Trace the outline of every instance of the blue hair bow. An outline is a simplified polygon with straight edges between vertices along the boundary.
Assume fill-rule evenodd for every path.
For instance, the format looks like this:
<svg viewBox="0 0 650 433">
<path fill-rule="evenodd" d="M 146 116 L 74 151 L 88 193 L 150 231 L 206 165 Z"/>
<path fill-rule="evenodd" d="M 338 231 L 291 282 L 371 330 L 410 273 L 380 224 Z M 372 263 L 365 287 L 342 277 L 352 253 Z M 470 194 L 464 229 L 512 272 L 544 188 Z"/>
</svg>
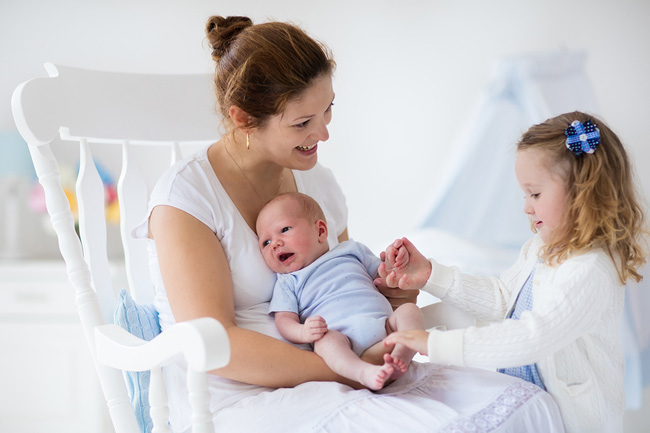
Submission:
<svg viewBox="0 0 650 433">
<path fill-rule="evenodd" d="M 565 134 L 567 137 L 566 144 L 567 148 L 573 152 L 577 157 L 584 153 L 593 153 L 598 145 L 600 144 L 600 134 L 596 124 L 592 124 L 591 121 L 586 121 L 583 125 L 580 121 L 576 120 L 565 130 Z"/>
</svg>

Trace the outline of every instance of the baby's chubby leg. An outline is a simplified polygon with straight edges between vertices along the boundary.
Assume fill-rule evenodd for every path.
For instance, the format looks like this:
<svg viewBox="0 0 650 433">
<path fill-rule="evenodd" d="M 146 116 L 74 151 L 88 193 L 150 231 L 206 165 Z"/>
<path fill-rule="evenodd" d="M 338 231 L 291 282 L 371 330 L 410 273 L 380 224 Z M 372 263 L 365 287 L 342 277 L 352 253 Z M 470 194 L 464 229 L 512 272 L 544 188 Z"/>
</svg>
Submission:
<svg viewBox="0 0 650 433">
<path fill-rule="evenodd" d="M 393 332 L 416 329 L 424 329 L 424 319 L 421 311 L 418 306 L 412 303 L 400 305 L 387 320 L 387 331 L 389 334 Z M 399 378 L 406 372 L 416 351 L 409 348 L 401 344 L 396 344 L 391 353 L 384 355 L 384 361 L 394 367 L 393 379 Z"/>
<path fill-rule="evenodd" d="M 394 368 L 391 364 L 376 365 L 368 363 L 362 360 L 352 350 L 350 341 L 345 335 L 337 331 L 329 330 L 321 339 L 314 342 L 314 352 L 320 356 L 334 372 L 342 376 L 352 379 L 373 390 L 378 390 L 382 388 L 394 372 Z"/>
</svg>

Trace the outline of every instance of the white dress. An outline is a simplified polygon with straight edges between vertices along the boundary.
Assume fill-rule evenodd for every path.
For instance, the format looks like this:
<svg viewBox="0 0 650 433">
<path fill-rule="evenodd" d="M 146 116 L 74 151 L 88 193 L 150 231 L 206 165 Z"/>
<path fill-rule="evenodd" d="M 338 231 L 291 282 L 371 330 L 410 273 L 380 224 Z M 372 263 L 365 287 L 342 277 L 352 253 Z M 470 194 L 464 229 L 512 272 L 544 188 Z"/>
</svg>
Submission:
<svg viewBox="0 0 650 433">
<path fill-rule="evenodd" d="M 293 388 L 273 389 L 246 384 L 214 376 L 210 376 L 211 408 L 217 432 L 317 432 L 356 433 L 384 431 L 433 432 L 474 431 L 497 432 L 563 432 L 560 415 L 551 397 L 535 386 L 514 378 L 484 370 L 413 363 L 407 374 L 381 391 L 354 390 L 344 385 L 326 382 L 309 382 Z M 229 262 L 234 287 L 235 315 L 238 326 L 282 339 L 267 312 L 275 281 L 275 275 L 266 265 L 259 250 L 256 236 L 241 216 L 223 188 L 208 161 L 207 148 L 171 166 L 156 185 L 150 199 L 149 212 L 157 205 L 170 205 L 191 214 L 209 227 L 219 239 Z M 312 170 L 293 172 L 298 190 L 313 197 L 322 207 L 328 222 L 330 247 L 334 246 L 347 224 L 347 210 L 344 197 L 331 172 L 317 164 Z M 191 426 L 191 413 L 187 397 L 185 366 L 180 363 L 164 369 L 165 381 L 168 389 L 171 427 L 174 432 L 186 432 Z M 163 331 L 175 323 L 161 279 L 154 242 L 148 239 L 149 245 L 151 274 L 155 287 L 155 304 Z M 148 227 L 146 220 L 133 231 L 136 237 L 147 238 Z"/>
</svg>

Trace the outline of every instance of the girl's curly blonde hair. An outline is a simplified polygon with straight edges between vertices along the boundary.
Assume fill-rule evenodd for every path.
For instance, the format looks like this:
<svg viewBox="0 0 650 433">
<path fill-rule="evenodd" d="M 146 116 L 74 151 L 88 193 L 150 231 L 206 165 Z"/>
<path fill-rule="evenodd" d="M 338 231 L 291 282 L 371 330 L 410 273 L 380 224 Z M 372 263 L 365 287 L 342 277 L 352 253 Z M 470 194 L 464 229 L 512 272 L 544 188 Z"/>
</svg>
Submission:
<svg viewBox="0 0 650 433">
<path fill-rule="evenodd" d="M 561 263 L 571 255 L 593 248 L 602 248 L 610 257 L 617 268 L 619 279 L 623 285 L 630 277 L 639 282 L 643 277 L 637 271 L 646 260 L 645 236 L 648 232 L 644 225 L 644 212 L 639 202 L 633 179 L 632 168 L 627 154 L 617 135 L 602 121 L 590 115 L 577 111 L 560 115 L 530 128 L 522 137 L 517 146 L 517 151 L 538 149 L 544 152 L 549 169 L 562 174 L 566 182 L 568 205 L 567 213 L 563 226 L 550 242 L 541 251 L 541 257 L 547 264 Z M 600 132 L 600 142 L 594 153 L 577 156 L 566 147 L 565 129 L 576 119 L 584 124 L 588 120 L 597 125 Z"/>
</svg>

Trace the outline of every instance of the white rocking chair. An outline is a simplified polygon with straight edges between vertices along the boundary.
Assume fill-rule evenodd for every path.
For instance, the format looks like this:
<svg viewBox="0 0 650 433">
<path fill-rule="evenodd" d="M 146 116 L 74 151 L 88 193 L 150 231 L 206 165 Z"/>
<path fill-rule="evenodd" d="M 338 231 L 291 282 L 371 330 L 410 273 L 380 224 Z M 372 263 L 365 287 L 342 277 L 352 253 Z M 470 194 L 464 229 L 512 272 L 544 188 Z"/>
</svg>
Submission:
<svg viewBox="0 0 650 433">
<path fill-rule="evenodd" d="M 178 324 L 149 341 L 138 338 L 113 323 L 117 289 L 112 287 L 107 250 L 104 186 L 94 160 L 122 165 L 117 189 L 120 212 L 120 227 L 129 292 L 136 301 L 144 303 L 153 300 L 153 289 L 148 272 L 146 243 L 130 238 L 130 230 L 146 216 L 149 180 L 155 179 L 165 167 L 155 167 L 166 151 L 173 162 L 180 158 L 181 148 L 206 145 L 218 138 L 218 124 L 210 77 L 206 75 L 152 75 L 99 72 L 48 64 L 44 66 L 49 77 L 30 80 L 17 87 L 12 100 L 13 113 L 18 130 L 27 142 L 39 180 L 44 189 L 47 209 L 56 233 L 70 282 L 76 292 L 76 303 L 116 433 L 138 433 L 140 428 L 127 393 L 122 371 L 151 371 L 149 398 L 154 433 L 169 431 L 167 420 L 167 399 L 160 367 L 182 355 L 188 363 L 188 387 L 194 412 L 193 432 L 215 432 L 208 404 L 207 371 L 225 366 L 229 362 L 230 352 L 228 337 L 222 325 L 214 318 L 203 318 Z M 76 231 L 74 217 L 62 186 L 56 150 L 78 147 L 72 163 L 79 162 L 76 192 L 79 210 L 79 236 Z"/>
</svg>

